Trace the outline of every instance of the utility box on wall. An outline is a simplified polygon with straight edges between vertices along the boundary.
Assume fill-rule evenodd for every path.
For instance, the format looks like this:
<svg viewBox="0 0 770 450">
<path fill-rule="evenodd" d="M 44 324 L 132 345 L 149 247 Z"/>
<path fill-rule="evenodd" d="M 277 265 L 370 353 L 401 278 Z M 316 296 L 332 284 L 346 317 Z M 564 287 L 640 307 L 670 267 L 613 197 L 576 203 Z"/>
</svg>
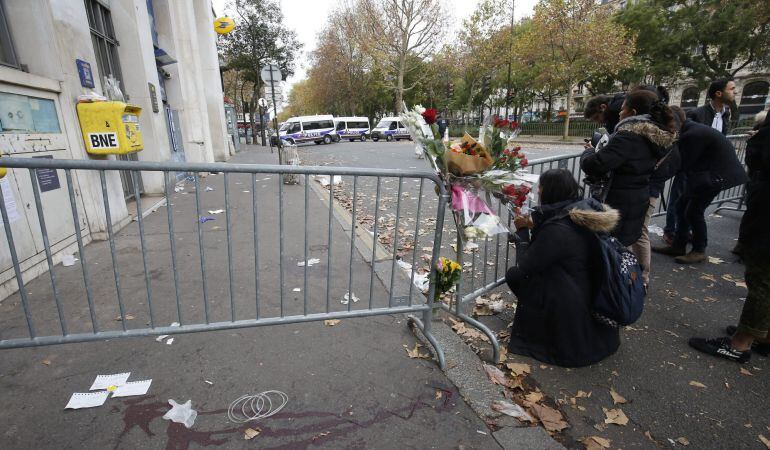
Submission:
<svg viewBox="0 0 770 450">
<path fill-rule="evenodd" d="M 77 106 L 78 115 L 86 149 L 89 154 L 103 155 L 110 154 L 127 154 L 143 150 L 143 142 L 139 122 L 139 117 L 142 108 L 121 102 L 113 101 L 102 102 L 80 103 Z"/>
</svg>

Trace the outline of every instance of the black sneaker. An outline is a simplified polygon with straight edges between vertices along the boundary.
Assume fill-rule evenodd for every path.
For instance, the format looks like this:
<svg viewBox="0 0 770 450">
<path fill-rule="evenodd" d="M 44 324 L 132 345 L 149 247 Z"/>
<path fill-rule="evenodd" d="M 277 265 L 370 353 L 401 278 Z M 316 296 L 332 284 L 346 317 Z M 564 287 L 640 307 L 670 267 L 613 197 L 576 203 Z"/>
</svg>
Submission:
<svg viewBox="0 0 770 450">
<path fill-rule="evenodd" d="M 760 355 L 764 357 L 770 357 L 770 344 L 764 343 L 754 342 L 752 346 L 752 352 L 758 353 Z M 729 336 L 733 336 L 737 330 L 737 327 L 733 325 L 726 327 L 726 332 Z"/>
<path fill-rule="evenodd" d="M 721 338 L 708 339 L 700 338 L 691 338 L 688 342 L 691 347 L 701 352 L 731 360 L 740 363 L 745 363 L 751 358 L 751 350 L 741 351 L 732 348 L 730 338 L 723 337 Z"/>
</svg>

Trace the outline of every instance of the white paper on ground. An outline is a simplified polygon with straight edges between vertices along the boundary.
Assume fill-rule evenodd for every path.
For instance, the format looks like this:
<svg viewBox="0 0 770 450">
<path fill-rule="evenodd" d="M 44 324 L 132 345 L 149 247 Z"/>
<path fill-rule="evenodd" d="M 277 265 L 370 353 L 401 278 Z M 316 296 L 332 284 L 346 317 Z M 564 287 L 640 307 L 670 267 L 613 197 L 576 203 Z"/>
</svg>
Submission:
<svg viewBox="0 0 770 450">
<path fill-rule="evenodd" d="M 316 181 L 317 181 L 324 187 L 328 186 L 330 182 L 330 176 L 326 175 L 318 175 L 314 177 Z M 335 186 L 336 185 L 340 184 L 342 181 L 341 177 L 342 176 L 336 175 L 332 177 L 331 178 L 332 182 Z"/>
<path fill-rule="evenodd" d="M 663 236 L 664 234 L 664 230 L 659 226 L 655 224 L 650 224 L 648 227 L 648 232 L 652 234 L 654 234 L 658 236 Z"/>
<path fill-rule="evenodd" d="M 125 385 L 117 387 L 112 394 L 113 397 L 121 397 L 143 395 L 147 393 L 150 387 L 152 380 L 151 379 L 147 380 L 127 382 Z"/>
<path fill-rule="evenodd" d="M 172 399 L 168 401 L 172 408 L 164 414 L 163 419 L 169 420 L 173 422 L 184 424 L 188 429 L 193 425 L 197 415 L 197 411 L 193 410 L 191 406 L 191 399 L 181 405 Z"/>
<path fill-rule="evenodd" d="M 320 263 L 320 259 L 316 258 L 312 258 L 307 260 L 307 262 L 303 261 L 298 262 L 296 266 L 303 267 L 304 267 L 306 263 L 308 267 L 311 267 L 316 264 Z"/>
<path fill-rule="evenodd" d="M 218 209 L 216 210 L 209 210 L 208 213 L 214 215 L 220 214 L 224 212 L 224 209 Z"/>
<path fill-rule="evenodd" d="M 412 269 L 412 265 L 400 259 L 396 261 L 400 267 L 406 271 L 410 271 Z"/>
<path fill-rule="evenodd" d="M 172 345 L 174 341 L 174 338 L 169 338 L 166 342 L 167 345 Z"/>
<path fill-rule="evenodd" d="M 170 335 L 159 335 L 156 339 L 157 342 L 161 342 Z"/>
<path fill-rule="evenodd" d="M 68 403 L 65 407 L 65 409 L 75 409 L 95 407 L 103 405 L 110 393 L 106 391 L 99 391 L 101 392 L 77 393 L 73 393 Z"/>
<path fill-rule="evenodd" d="M 112 386 L 121 386 L 126 384 L 127 380 L 130 376 L 130 372 L 126 372 L 128 373 L 124 373 L 105 375 L 98 375 L 95 379 L 92 385 L 89 390 L 93 391 L 94 390 L 106 389 Z"/>
<path fill-rule="evenodd" d="M 66 267 L 73 266 L 78 259 L 73 256 L 75 255 L 68 255 L 64 254 L 66 255 L 62 255 L 62 265 Z"/>
</svg>

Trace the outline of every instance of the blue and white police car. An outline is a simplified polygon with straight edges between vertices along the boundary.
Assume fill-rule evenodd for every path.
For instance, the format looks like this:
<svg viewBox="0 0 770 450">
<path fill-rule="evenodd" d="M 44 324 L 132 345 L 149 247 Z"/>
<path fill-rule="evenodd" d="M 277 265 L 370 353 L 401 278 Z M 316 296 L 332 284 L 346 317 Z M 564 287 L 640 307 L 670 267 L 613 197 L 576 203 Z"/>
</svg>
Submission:
<svg viewBox="0 0 770 450">
<path fill-rule="evenodd" d="M 283 123 L 279 129 L 279 135 L 280 139 L 290 144 L 294 144 L 313 141 L 317 144 L 328 144 L 337 140 L 333 116 L 331 115 L 317 115 L 315 116 L 302 116 L 290 118 Z"/>
<path fill-rule="evenodd" d="M 347 139 L 352 142 L 358 140 L 365 142 L 369 136 L 370 132 L 370 123 L 368 117 L 335 117 L 334 120 L 336 127 L 336 132 L 340 139 Z"/>
<path fill-rule="evenodd" d="M 376 127 L 372 130 L 371 135 L 373 142 L 382 139 L 389 141 L 404 139 L 411 140 L 411 137 L 406 127 L 401 122 L 399 117 L 384 117 L 379 122 Z"/>
</svg>

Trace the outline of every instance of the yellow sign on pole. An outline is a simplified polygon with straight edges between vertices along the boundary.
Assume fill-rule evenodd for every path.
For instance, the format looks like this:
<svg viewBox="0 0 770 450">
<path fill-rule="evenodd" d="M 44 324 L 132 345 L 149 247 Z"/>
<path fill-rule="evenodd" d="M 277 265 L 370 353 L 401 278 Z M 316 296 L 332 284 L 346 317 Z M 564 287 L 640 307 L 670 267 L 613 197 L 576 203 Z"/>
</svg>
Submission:
<svg viewBox="0 0 770 450">
<path fill-rule="evenodd" d="M 214 20 L 214 28 L 217 33 L 222 35 L 227 34 L 233 30 L 235 26 L 235 23 L 233 19 L 228 17 L 220 17 Z"/>
</svg>

